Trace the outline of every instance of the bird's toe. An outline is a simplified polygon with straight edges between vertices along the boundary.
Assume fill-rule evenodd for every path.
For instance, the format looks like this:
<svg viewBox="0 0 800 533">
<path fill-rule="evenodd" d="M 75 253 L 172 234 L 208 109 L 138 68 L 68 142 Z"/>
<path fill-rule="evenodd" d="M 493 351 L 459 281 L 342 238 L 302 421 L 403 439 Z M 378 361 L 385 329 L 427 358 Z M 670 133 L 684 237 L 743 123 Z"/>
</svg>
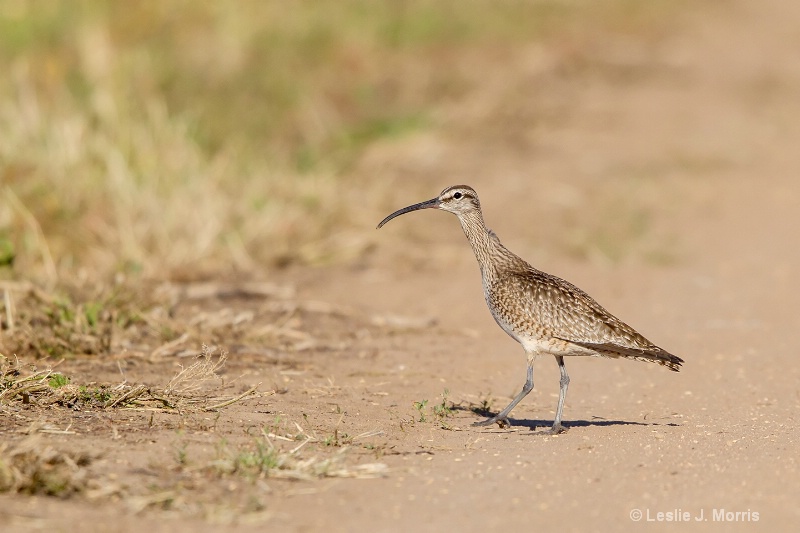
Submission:
<svg viewBox="0 0 800 533">
<path fill-rule="evenodd" d="M 482 421 L 476 422 L 471 425 L 474 427 L 485 427 L 490 426 L 497 423 L 501 429 L 504 429 L 511 426 L 510 422 L 508 421 L 507 417 L 503 417 L 499 418 L 497 417 L 493 417 Z"/>
</svg>

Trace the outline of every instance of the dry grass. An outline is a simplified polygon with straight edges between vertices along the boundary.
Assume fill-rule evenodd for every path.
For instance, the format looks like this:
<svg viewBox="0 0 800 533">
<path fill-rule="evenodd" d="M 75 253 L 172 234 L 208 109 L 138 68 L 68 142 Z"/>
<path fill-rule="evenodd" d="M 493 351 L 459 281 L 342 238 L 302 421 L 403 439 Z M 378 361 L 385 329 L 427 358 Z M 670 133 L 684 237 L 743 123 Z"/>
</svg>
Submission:
<svg viewBox="0 0 800 533">
<path fill-rule="evenodd" d="M 0 303 L 0 353 L 11 357 L 17 353 L 26 360 L 72 358 L 76 356 L 112 357 L 160 362 L 177 357 L 181 359 L 195 356 L 198 346 L 234 346 L 237 357 L 246 354 L 274 362 L 281 354 L 318 349 L 341 350 L 353 344 L 353 336 L 327 325 L 333 323 L 358 323 L 363 333 L 370 329 L 389 331 L 421 329 L 433 326 L 435 321 L 427 317 L 367 316 L 357 311 L 325 302 L 296 300 L 292 286 L 263 282 L 232 283 L 228 282 L 170 283 L 120 283 L 82 286 L 62 284 L 54 291 L 45 291 L 28 282 L 0 281 L 0 290 L 4 296 Z"/>
<path fill-rule="evenodd" d="M 215 496 L 216 492 L 194 494 L 190 487 L 204 486 L 209 480 L 238 479 L 256 485 L 267 479 L 305 481 L 321 478 L 371 478 L 385 476 L 389 470 L 384 463 L 354 461 L 349 451 L 356 442 L 380 435 L 380 431 L 368 432 L 333 443 L 307 433 L 298 425 L 293 433 L 279 431 L 277 425 L 244 444 L 231 445 L 225 440 L 219 440 L 213 457 L 197 460 L 188 456 L 182 447 L 176 455 L 178 464 L 166 470 L 169 474 L 157 483 L 140 486 L 94 470 L 91 466 L 97 455 L 86 451 L 75 452 L 43 439 L 45 435 L 74 435 L 82 429 L 77 425 L 59 429 L 36 415 L 49 406 L 59 405 L 84 412 L 137 411 L 195 413 L 220 410 L 244 399 L 269 395 L 274 392 L 259 393 L 256 386 L 236 396 L 216 396 L 215 392 L 221 389 L 218 373 L 226 359 L 224 354 L 216 357 L 206 347 L 196 361 L 177 372 L 164 387 L 150 387 L 132 384 L 77 386 L 68 377 L 51 369 L 39 370 L 34 366 L 0 356 L 0 411 L 27 422 L 17 432 L 28 436 L 17 442 L 9 441 L 0 445 L 0 492 L 53 496 L 61 498 L 82 497 L 93 499 L 122 496 L 131 512 L 140 512 L 147 508 L 174 509 L 186 515 L 197 515 L 216 520 L 209 513 L 228 513 L 237 510 L 236 498 Z M 263 492 L 266 487 L 259 485 L 254 492 Z"/>
<path fill-rule="evenodd" d="M 194 363 L 181 369 L 164 387 L 152 387 L 124 382 L 114 385 L 81 385 L 72 383 L 69 377 L 50 369 L 39 370 L 33 365 L 23 363 L 16 359 L 10 359 L 0 354 L 0 408 L 22 404 L 44 407 L 58 405 L 80 410 L 95 409 L 115 409 L 162 410 L 187 412 L 218 410 L 249 397 L 272 393 L 257 393 L 258 384 L 235 396 L 218 396 L 219 392 L 226 387 L 217 372 L 227 360 L 224 353 L 215 358 L 210 348 L 204 346 Z"/>
<path fill-rule="evenodd" d="M 369 245 L 364 236 L 352 231 L 361 218 L 350 210 L 353 200 L 377 204 L 393 184 L 375 176 L 355 177 L 351 166 L 369 146 L 437 125 L 441 105 L 454 105 L 485 81 L 486 73 L 475 67 L 476 61 L 499 66 L 535 44 L 562 50 L 566 68 L 580 66 L 605 32 L 623 33 L 657 26 L 669 3 L 619 0 L 598 6 L 559 0 L 499 3 L 413 0 L 373 4 L 357 0 L 293 3 L 290 10 L 280 1 L 246 2 L 234 8 L 214 3 L 144 1 L 133 6 L 92 0 L 76 3 L 17 0 L 0 4 L 0 149 L 0 265 L 14 277 L 37 278 L 53 285 L 59 277 L 102 280 L 120 272 L 159 278 L 196 278 L 219 272 L 246 272 L 294 261 L 320 262 L 360 253 Z M 481 129 L 480 117 L 466 113 L 470 123 L 450 126 Z"/>
<path fill-rule="evenodd" d="M 265 511 L 269 497 L 274 492 L 273 481 L 307 482 L 323 478 L 369 479 L 386 476 L 389 471 L 384 463 L 355 463 L 349 448 L 345 447 L 334 450 L 323 448 L 311 452 L 305 445 L 312 440 L 308 436 L 299 444 L 294 440 L 264 431 L 261 437 L 246 445 L 233 446 L 223 440 L 217 443 L 213 457 L 195 461 L 182 447 L 177 454 L 178 466 L 172 469 L 171 480 L 144 492 L 130 493 L 125 498 L 128 509 L 137 513 L 149 509 L 175 510 L 182 515 L 199 516 L 209 522 L 223 523 L 262 522 L 272 514 Z M 283 483 L 284 494 L 310 494 L 319 490 L 312 487 Z M 249 487 L 245 490 L 219 492 L 215 490 L 193 491 L 191 487 L 223 487 L 232 485 Z M 288 446 L 277 445 L 275 440 L 289 442 Z M 181 480 L 175 483 L 176 476 Z"/>
<path fill-rule="evenodd" d="M 0 353 L 24 355 L 31 358 L 52 357 L 57 358 L 74 354 L 108 354 L 116 337 L 143 323 L 144 310 L 152 307 L 157 302 L 144 291 L 136 291 L 131 285 L 115 284 L 104 284 L 85 286 L 62 284 L 55 290 L 44 290 L 27 281 L 19 282 L 0 281 L 0 289 L 3 295 L 0 323 Z"/>
<path fill-rule="evenodd" d="M 384 463 L 368 463 L 355 465 L 347 464 L 345 460 L 349 447 L 345 445 L 333 452 L 302 458 L 301 451 L 307 444 L 319 441 L 301 431 L 299 434 L 288 437 L 262 431 L 262 436 L 249 446 L 232 449 L 224 442 L 217 449 L 217 456 L 211 461 L 194 469 L 222 477 L 233 475 L 243 476 L 252 479 L 264 478 L 302 480 L 326 477 L 349 478 L 371 478 L 384 476 L 388 470 Z M 291 449 L 285 451 L 275 444 L 274 440 L 281 440 L 291 443 Z"/>
<path fill-rule="evenodd" d="M 40 436 L 32 436 L 14 445 L 7 443 L 0 444 L 0 492 L 13 492 L 27 494 L 39 494 L 67 498 L 87 491 L 90 487 L 90 480 L 86 468 L 92 461 L 91 453 L 85 451 L 72 453 L 57 450 L 44 442 Z"/>
<path fill-rule="evenodd" d="M 218 374 L 227 359 L 224 353 L 216 356 L 205 346 L 193 363 L 182 368 L 164 385 L 157 387 L 129 384 L 83 386 L 72 383 L 69 377 L 50 368 L 41 370 L 30 364 L 0 356 L 0 412 L 17 420 L 18 432 L 28 436 L 18 441 L 10 440 L 0 445 L 0 492 L 53 496 L 61 498 L 82 497 L 91 499 L 121 497 L 132 512 L 140 512 L 147 508 L 174 509 L 185 515 L 203 516 L 216 522 L 215 513 L 229 514 L 238 508 L 236 498 L 214 496 L 215 492 L 194 494 L 190 487 L 205 486 L 209 479 L 240 479 L 250 484 L 258 484 L 267 479 L 305 481 L 326 477 L 341 478 L 372 478 L 387 475 L 386 464 L 374 462 L 354 462 L 349 450 L 358 441 L 379 435 L 381 431 L 371 431 L 335 444 L 307 433 L 297 425 L 294 433 L 280 432 L 277 425 L 244 444 L 230 445 L 225 439 L 218 442 L 213 457 L 195 460 L 179 450 L 175 467 L 168 468 L 169 476 L 146 486 L 119 479 L 92 468 L 92 464 L 98 457 L 89 452 L 76 452 L 43 438 L 47 435 L 69 436 L 84 431 L 85 416 L 65 428 L 57 428 L 40 416 L 50 406 L 58 405 L 86 413 L 130 411 L 197 413 L 220 410 L 244 399 L 271 395 L 274 391 L 258 392 L 257 385 L 238 395 L 219 396 L 218 392 L 224 389 Z"/>
</svg>

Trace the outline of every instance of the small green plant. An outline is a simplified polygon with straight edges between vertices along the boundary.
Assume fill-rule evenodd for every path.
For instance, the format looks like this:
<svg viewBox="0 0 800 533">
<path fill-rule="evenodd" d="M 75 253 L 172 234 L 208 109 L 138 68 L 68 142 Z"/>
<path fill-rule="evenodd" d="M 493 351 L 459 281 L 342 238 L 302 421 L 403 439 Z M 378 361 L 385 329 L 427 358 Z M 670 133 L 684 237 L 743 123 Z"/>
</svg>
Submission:
<svg viewBox="0 0 800 533">
<path fill-rule="evenodd" d="M 59 373 L 55 373 L 50 376 L 48 380 L 48 384 L 50 388 L 55 389 L 61 388 L 69 383 L 69 378 Z"/>
<path fill-rule="evenodd" d="M 470 410 L 474 413 L 479 415 L 486 416 L 492 411 L 493 400 L 490 394 L 481 399 L 481 404 L 477 405 L 470 403 Z"/>
<path fill-rule="evenodd" d="M 6 235 L 0 234 L 0 267 L 12 267 L 16 256 L 14 244 Z"/>
<path fill-rule="evenodd" d="M 84 309 L 84 315 L 87 323 L 90 328 L 93 328 L 97 327 L 100 321 L 101 312 L 103 311 L 103 304 L 99 302 L 93 302 L 89 301 L 91 302 L 86 303 Z"/>
<path fill-rule="evenodd" d="M 451 427 L 446 420 L 448 417 L 452 416 L 453 412 L 452 401 L 449 406 L 448 403 L 449 389 L 445 388 L 443 392 L 441 402 L 433 406 L 433 411 L 442 429 L 451 429 Z"/>
<path fill-rule="evenodd" d="M 444 421 L 444 419 L 452 415 L 452 403 L 448 404 L 449 389 L 444 389 L 441 402 L 438 403 L 432 406 L 432 412 L 436 419 L 446 428 L 448 428 Z M 428 422 L 428 417 L 426 413 L 426 408 L 428 405 L 428 399 L 413 402 L 414 408 L 418 411 L 419 415 L 418 422 Z"/>
<path fill-rule="evenodd" d="M 97 402 L 101 404 L 104 404 L 112 399 L 112 395 L 109 391 L 102 387 L 89 387 L 84 385 L 79 388 L 79 399 L 83 402 L 88 403 Z"/>
<path fill-rule="evenodd" d="M 444 389 L 441 403 L 437 404 L 433 407 L 434 414 L 441 420 L 452 415 L 452 407 L 448 406 L 447 403 L 449 393 L 449 389 Z"/>
<path fill-rule="evenodd" d="M 51 317 L 59 323 L 64 324 L 72 323 L 75 317 L 74 310 L 74 305 L 67 297 L 60 297 L 55 300 L 53 308 L 48 310 Z"/>
<path fill-rule="evenodd" d="M 353 438 L 349 434 L 345 433 L 339 433 L 338 426 L 334 431 L 333 435 L 328 435 L 323 441 L 324 446 L 332 446 L 337 447 L 352 444 Z"/>
<path fill-rule="evenodd" d="M 420 401 L 415 401 L 413 405 L 415 409 L 419 412 L 419 422 L 426 422 L 426 418 L 424 410 L 427 405 L 428 399 Z"/>
<path fill-rule="evenodd" d="M 256 438 L 254 442 L 254 446 L 247 449 L 231 449 L 226 439 L 222 439 L 215 445 L 216 453 L 216 458 L 205 466 L 216 475 L 220 476 L 237 474 L 251 479 L 263 475 L 268 477 L 271 471 L 281 468 L 286 458 L 286 454 L 281 454 L 267 438 L 261 439 Z"/>
<path fill-rule="evenodd" d="M 259 474 L 268 474 L 270 470 L 278 468 L 280 464 L 278 451 L 267 441 L 261 440 L 257 440 L 255 450 L 249 451 L 242 451 L 233 458 L 234 470 Z"/>
</svg>

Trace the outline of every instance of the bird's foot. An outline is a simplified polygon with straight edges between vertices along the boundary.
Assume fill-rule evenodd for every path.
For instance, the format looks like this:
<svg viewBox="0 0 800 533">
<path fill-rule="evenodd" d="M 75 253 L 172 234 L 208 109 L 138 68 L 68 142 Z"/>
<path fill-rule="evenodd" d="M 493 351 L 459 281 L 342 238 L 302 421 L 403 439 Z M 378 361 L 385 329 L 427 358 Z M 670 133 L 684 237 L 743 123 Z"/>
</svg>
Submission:
<svg viewBox="0 0 800 533">
<path fill-rule="evenodd" d="M 492 424 L 497 423 L 501 429 L 504 429 L 511 426 L 510 422 L 509 422 L 507 417 L 503 416 L 503 417 L 496 416 L 491 418 L 481 421 L 473 423 L 472 426 L 477 427 L 484 427 L 494 425 Z"/>
<path fill-rule="evenodd" d="M 549 434 L 553 435 L 557 435 L 568 431 L 568 428 L 564 426 L 559 422 L 559 423 L 554 424 L 552 428 L 549 430 Z"/>
</svg>

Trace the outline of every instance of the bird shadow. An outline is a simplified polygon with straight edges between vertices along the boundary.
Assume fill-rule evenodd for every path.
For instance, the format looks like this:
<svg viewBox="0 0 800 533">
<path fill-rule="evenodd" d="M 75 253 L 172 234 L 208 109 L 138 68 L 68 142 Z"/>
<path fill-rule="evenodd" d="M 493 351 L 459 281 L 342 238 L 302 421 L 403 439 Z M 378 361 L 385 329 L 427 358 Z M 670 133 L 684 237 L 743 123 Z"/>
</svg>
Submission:
<svg viewBox="0 0 800 533">
<path fill-rule="evenodd" d="M 575 427 L 606 426 L 670 426 L 675 427 L 680 425 L 672 422 L 665 423 L 655 422 L 643 422 L 620 420 L 611 420 L 598 417 L 594 417 L 590 420 L 574 420 L 564 421 L 563 424 L 567 429 Z M 511 427 L 526 427 L 533 431 L 539 428 L 548 428 L 552 426 L 553 420 L 529 419 L 520 419 L 508 417 L 508 422 Z M 485 418 L 489 418 L 497 414 L 485 409 L 474 406 L 466 406 L 452 405 L 451 411 L 459 411 L 470 412 Z"/>
</svg>

